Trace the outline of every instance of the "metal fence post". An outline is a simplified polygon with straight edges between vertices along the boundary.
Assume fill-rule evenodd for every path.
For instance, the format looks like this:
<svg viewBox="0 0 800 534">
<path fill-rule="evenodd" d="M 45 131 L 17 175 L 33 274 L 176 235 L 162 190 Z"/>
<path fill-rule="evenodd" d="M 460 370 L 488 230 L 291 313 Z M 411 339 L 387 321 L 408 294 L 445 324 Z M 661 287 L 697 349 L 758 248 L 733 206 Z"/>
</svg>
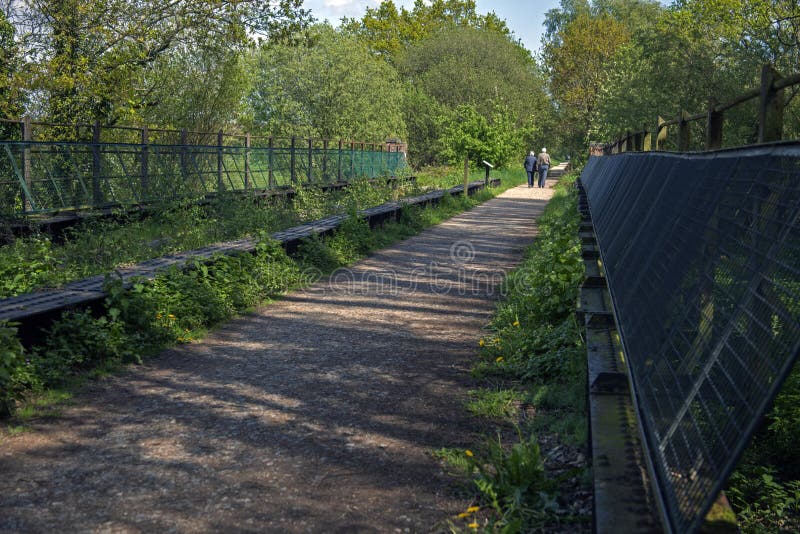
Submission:
<svg viewBox="0 0 800 534">
<path fill-rule="evenodd" d="M 223 174 L 224 165 L 223 164 L 223 154 L 224 132 L 220 130 L 217 137 L 217 154 L 218 158 L 217 165 L 217 192 L 218 194 L 222 193 L 224 189 Z"/>
<path fill-rule="evenodd" d="M 355 157 L 355 142 L 351 141 L 350 145 L 350 171 L 348 179 L 352 179 L 354 175 L 355 171 L 355 165 L 354 161 Z"/>
<path fill-rule="evenodd" d="M 308 184 L 313 182 L 313 138 L 308 138 L 308 167 L 307 172 Z"/>
<path fill-rule="evenodd" d="M 141 177 L 141 188 L 140 201 L 144 200 L 149 198 L 149 145 L 149 132 L 147 126 L 144 126 L 141 131 Z"/>
<path fill-rule="evenodd" d="M 181 173 L 184 183 L 188 184 L 188 177 L 189 173 L 188 168 L 188 151 L 187 147 L 188 141 L 188 133 L 186 129 L 182 129 L 180 132 L 180 141 L 181 145 L 180 152 L 180 163 Z"/>
<path fill-rule="evenodd" d="M 761 85 L 759 105 L 759 119 L 758 142 L 761 143 L 775 141 L 782 140 L 784 105 L 784 89 L 775 90 L 773 87 L 775 81 L 781 78 L 780 74 L 770 65 L 763 65 L 761 77 Z"/>
<path fill-rule="evenodd" d="M 716 99 L 712 97 L 709 101 L 709 106 L 706 125 L 706 150 L 714 150 L 722 147 L 723 121 L 723 112 L 716 111 L 715 108 L 718 103 Z"/>
<path fill-rule="evenodd" d="M 290 153 L 290 176 L 291 182 L 293 185 L 296 181 L 295 168 L 295 147 L 296 139 L 293 135 L 291 138 Z"/>
<path fill-rule="evenodd" d="M 274 140 L 271 135 L 268 140 L 268 184 L 270 188 L 274 187 L 275 183 L 274 178 L 273 161 L 274 145 Z"/>
<path fill-rule="evenodd" d="M 250 157 L 251 141 L 251 137 L 250 133 L 245 133 L 245 143 L 244 166 L 244 188 L 249 190 L 250 184 Z"/>
<path fill-rule="evenodd" d="M 93 125 L 92 164 L 92 196 L 93 206 L 99 206 L 102 202 L 102 194 L 100 186 L 102 167 L 101 154 L 100 150 L 101 128 L 98 120 L 96 120 Z"/>
<path fill-rule="evenodd" d="M 28 211 L 33 209 L 32 200 L 32 178 L 30 141 L 32 140 L 31 120 L 29 116 L 24 116 L 22 124 L 22 139 L 23 143 L 22 160 L 22 171 L 24 183 L 27 191 L 22 190 L 23 206 L 23 211 Z M 31 198 L 27 197 L 30 193 Z"/>
<path fill-rule="evenodd" d="M 340 182 L 342 181 L 342 158 L 343 146 L 343 142 L 340 138 L 338 141 L 338 159 L 337 168 L 338 166 L 337 173 L 337 181 Z"/>
<path fill-rule="evenodd" d="M 328 147 L 328 139 L 323 139 L 323 151 L 322 174 L 322 182 L 326 182 L 327 172 Z"/>
</svg>

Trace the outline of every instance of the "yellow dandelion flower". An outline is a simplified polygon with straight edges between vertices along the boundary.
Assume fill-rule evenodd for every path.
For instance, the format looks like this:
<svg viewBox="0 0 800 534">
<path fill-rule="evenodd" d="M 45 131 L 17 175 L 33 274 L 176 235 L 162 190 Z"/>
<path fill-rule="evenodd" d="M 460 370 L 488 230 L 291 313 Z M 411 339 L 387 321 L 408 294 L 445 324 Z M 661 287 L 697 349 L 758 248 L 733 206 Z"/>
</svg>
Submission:
<svg viewBox="0 0 800 534">
<path fill-rule="evenodd" d="M 520 324 L 519 320 L 515 320 L 515 323 L 514 321 L 513 326 L 518 327 L 520 326 Z"/>
<path fill-rule="evenodd" d="M 471 450 L 465 450 L 465 454 L 469 457 L 473 457 L 474 456 Z"/>
<path fill-rule="evenodd" d="M 463 513 L 459 513 L 457 517 L 460 519 L 466 518 L 467 517 L 471 515 L 469 512 L 461 512 Z"/>
<path fill-rule="evenodd" d="M 499 363 L 503 361 L 505 359 L 501 356 L 500 356 L 496 358 L 496 362 Z"/>
<path fill-rule="evenodd" d="M 168 314 L 167 318 L 168 317 L 170 319 L 174 319 L 177 317 L 173 314 Z"/>
<path fill-rule="evenodd" d="M 473 522 L 468 525 L 468 527 L 473 529 L 477 530 L 479 526 L 478 523 L 473 521 Z"/>
<path fill-rule="evenodd" d="M 162 315 L 161 313 L 156 313 L 155 317 L 157 318 L 155 319 L 161 319 Z"/>
<path fill-rule="evenodd" d="M 479 345 L 482 347 L 485 346 L 485 341 L 484 339 L 480 339 L 479 341 Z"/>
<path fill-rule="evenodd" d="M 474 513 L 480 510 L 481 509 L 477 506 L 472 506 L 467 509 L 468 514 L 469 513 Z"/>
</svg>

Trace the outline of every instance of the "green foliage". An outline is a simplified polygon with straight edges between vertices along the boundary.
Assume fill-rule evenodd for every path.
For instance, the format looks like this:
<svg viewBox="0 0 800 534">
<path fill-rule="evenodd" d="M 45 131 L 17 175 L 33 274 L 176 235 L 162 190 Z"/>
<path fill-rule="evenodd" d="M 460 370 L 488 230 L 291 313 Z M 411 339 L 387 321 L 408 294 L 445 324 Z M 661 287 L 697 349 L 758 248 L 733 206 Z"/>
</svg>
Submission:
<svg viewBox="0 0 800 534">
<path fill-rule="evenodd" d="M 45 387 L 57 385 L 69 377 L 107 360 L 118 361 L 128 360 L 133 362 L 139 358 L 131 352 L 124 330 L 124 325 L 118 320 L 104 317 L 94 318 L 89 310 L 84 311 L 64 312 L 59 320 L 54 322 L 43 335 L 43 342 L 31 351 L 31 361 L 35 375 Z"/>
<path fill-rule="evenodd" d="M 35 235 L 26 240 L 18 240 L 9 245 L 0 248 L 0 297 L 18 295 L 29 291 L 57 277 L 58 264 L 50 239 L 44 236 Z"/>
<path fill-rule="evenodd" d="M 102 0 L 40 1 L 20 3 L 14 11 L 14 24 L 24 28 L 41 28 L 41 31 L 27 32 L 21 55 L 27 60 L 24 83 L 27 90 L 37 95 L 37 103 L 52 121 L 65 124 L 98 120 L 104 123 L 135 119 L 141 111 L 154 103 L 158 95 L 153 86 L 162 80 L 159 76 L 151 76 L 150 68 L 162 58 L 185 48 L 193 49 L 216 45 L 222 48 L 240 48 L 250 42 L 254 33 L 261 32 L 277 35 L 303 26 L 309 14 L 299 8 L 300 0 L 273 2 L 262 0 L 247 0 L 231 3 L 203 0 L 164 2 L 119 0 L 112 5 Z M 64 129 L 63 136 L 73 136 L 74 132 Z"/>
<path fill-rule="evenodd" d="M 533 142 L 547 126 L 551 111 L 545 92 L 543 79 L 529 52 L 505 36 L 493 31 L 464 27 L 452 27 L 436 33 L 408 48 L 400 62 L 400 71 L 414 84 L 407 94 L 407 123 L 409 127 L 410 158 L 413 162 L 427 164 L 458 160 L 467 153 L 472 161 L 479 162 L 481 156 L 497 165 L 503 165 L 525 150 L 524 144 Z"/>
<path fill-rule="evenodd" d="M 336 31 L 328 25 L 319 25 L 311 28 L 309 44 L 300 46 L 280 45 L 261 48 L 253 60 L 255 75 L 254 87 L 250 98 L 255 130 L 271 135 L 299 135 L 311 137 L 380 140 L 406 136 L 406 130 L 401 110 L 402 98 L 402 85 L 394 68 L 370 53 L 364 44 L 354 38 Z"/>
<path fill-rule="evenodd" d="M 797 444 L 800 437 L 800 365 L 796 365 L 784 384 L 774 403 L 730 479 L 725 490 L 738 517 L 743 532 L 787 532 L 800 530 L 800 459 L 797 454 Z"/>
<path fill-rule="evenodd" d="M 480 389 L 469 392 L 470 399 L 466 405 L 467 410 L 475 416 L 514 421 L 519 411 L 519 405 L 522 399 L 522 395 L 518 391 L 511 389 Z"/>
<path fill-rule="evenodd" d="M 17 324 L 4 321 L 0 321 L 0 417 L 7 415 L 12 411 L 14 403 L 17 393 L 12 386 L 12 378 L 18 368 L 23 365 L 24 350 L 17 337 Z"/>
<path fill-rule="evenodd" d="M 494 525 L 513 532 L 529 529 L 534 519 L 539 519 L 544 511 L 554 503 L 550 494 L 554 489 L 554 483 L 546 477 L 536 437 L 531 434 L 527 439 L 520 435 L 518 442 L 513 444 L 509 450 L 504 447 L 499 437 L 495 440 L 488 440 L 482 452 L 471 457 L 473 466 L 476 472 L 475 483 L 484 501 L 496 511 L 500 518 Z"/>
<path fill-rule="evenodd" d="M 737 520 L 742 531 L 747 533 L 786 532 L 796 532 L 800 527 L 800 480 L 783 481 L 774 466 L 746 463 L 739 466 L 729 481 L 726 494 L 737 513 Z"/>
<path fill-rule="evenodd" d="M 483 15 L 477 13 L 475 0 L 434 0 L 428 3 L 416 2 L 410 11 L 401 6 L 399 11 L 392 1 L 384 1 L 376 8 L 367 8 L 362 20 L 344 19 L 344 27 L 347 32 L 355 34 L 359 39 L 367 44 L 371 51 L 390 61 L 394 60 L 405 47 L 447 28 L 455 26 L 459 27 L 487 29 L 510 38 L 510 33 L 504 21 L 498 18 L 493 12 Z"/>
<path fill-rule="evenodd" d="M 452 116 L 446 120 L 440 142 L 444 149 L 441 154 L 453 164 L 457 164 L 467 158 L 473 166 L 480 166 L 482 160 L 487 160 L 496 167 L 503 167 L 508 164 L 521 145 L 521 140 L 517 135 L 507 112 L 498 109 L 490 120 L 483 116 L 479 115 L 473 106 L 463 105 L 457 108 Z"/>
</svg>

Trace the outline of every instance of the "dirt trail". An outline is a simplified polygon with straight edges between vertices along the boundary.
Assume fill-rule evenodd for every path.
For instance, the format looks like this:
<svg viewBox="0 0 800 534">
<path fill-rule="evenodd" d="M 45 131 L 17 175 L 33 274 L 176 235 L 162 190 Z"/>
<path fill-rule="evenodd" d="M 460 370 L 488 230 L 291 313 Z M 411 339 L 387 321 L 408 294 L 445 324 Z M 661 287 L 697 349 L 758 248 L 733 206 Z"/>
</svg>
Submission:
<svg viewBox="0 0 800 534">
<path fill-rule="evenodd" d="M 518 187 L 462 215 L 375 254 L 347 270 L 250 315 L 233 320 L 198 343 L 169 350 L 146 364 L 93 383 L 55 418 L 33 422 L 31 431 L 4 439 L 0 446 L 0 532 L 210 532 L 432 532 L 468 505 L 429 453 L 434 448 L 466 446 L 473 442 L 475 423 L 462 407 L 468 390 L 475 386 L 467 370 L 494 306 L 502 273 L 513 267 L 536 233 L 534 223 L 553 191 Z"/>
</svg>

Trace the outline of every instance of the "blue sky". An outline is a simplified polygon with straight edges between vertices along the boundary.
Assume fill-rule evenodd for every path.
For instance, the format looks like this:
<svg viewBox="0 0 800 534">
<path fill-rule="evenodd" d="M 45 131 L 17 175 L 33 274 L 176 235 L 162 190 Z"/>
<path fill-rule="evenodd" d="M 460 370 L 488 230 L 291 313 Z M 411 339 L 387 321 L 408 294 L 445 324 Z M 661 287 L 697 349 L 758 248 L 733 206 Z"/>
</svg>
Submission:
<svg viewBox="0 0 800 534">
<path fill-rule="evenodd" d="M 501 18 L 505 20 L 516 37 L 522 40 L 523 45 L 531 51 L 539 50 L 543 27 L 544 15 L 548 10 L 560 5 L 560 0 L 543 0 L 539 1 L 523 0 L 476 0 L 477 10 L 481 13 L 493 11 Z M 314 16 L 319 20 L 329 20 L 332 24 L 337 25 L 340 19 L 345 16 L 359 18 L 364 14 L 367 7 L 374 7 L 380 4 L 380 0 L 304 0 L 304 7 L 311 10 Z M 393 0 L 397 6 L 404 6 L 410 9 L 413 5 L 413 0 Z"/>
</svg>

